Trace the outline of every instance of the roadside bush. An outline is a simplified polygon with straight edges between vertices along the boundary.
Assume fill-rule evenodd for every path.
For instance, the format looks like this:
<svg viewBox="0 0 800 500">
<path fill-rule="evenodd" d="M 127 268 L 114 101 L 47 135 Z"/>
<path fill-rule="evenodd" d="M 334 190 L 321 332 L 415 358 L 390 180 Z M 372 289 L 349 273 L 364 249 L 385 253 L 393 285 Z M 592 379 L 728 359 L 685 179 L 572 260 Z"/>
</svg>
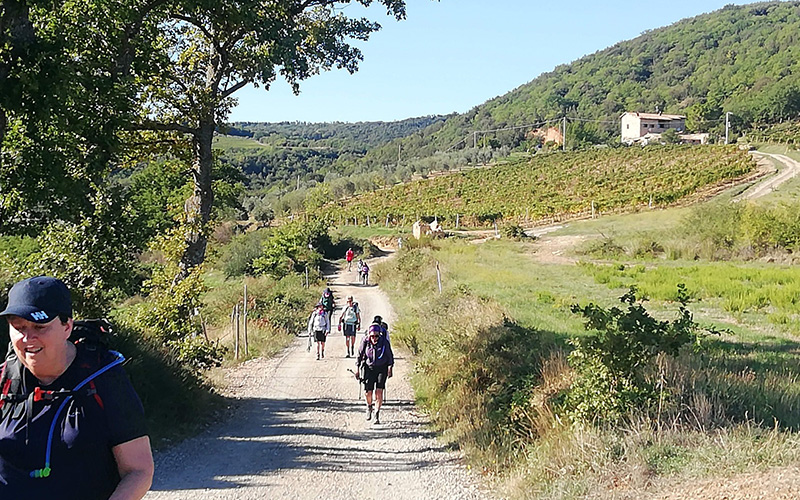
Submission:
<svg viewBox="0 0 800 500">
<path fill-rule="evenodd" d="M 648 410 L 659 399 L 655 381 L 647 376 L 654 358 L 660 354 L 676 356 L 684 346 L 697 341 L 698 327 L 686 306 L 688 301 L 684 285 L 678 285 L 679 317 L 672 321 L 660 321 L 653 318 L 637 300 L 636 288 L 632 287 L 619 299 L 626 306 L 624 310 L 617 307 L 605 309 L 594 304 L 583 306 L 576 304 L 570 308 L 575 313 L 580 314 L 586 319 L 585 328 L 595 333 L 584 337 L 576 337 L 570 342 L 575 346 L 568 359 L 576 372 L 577 379 L 566 395 L 562 409 L 574 420 L 589 422 L 616 422 L 630 415 L 636 410 Z"/>
<path fill-rule="evenodd" d="M 422 248 L 403 252 L 380 269 L 382 286 L 392 287 L 406 297 L 426 296 L 424 303 L 414 302 L 393 329 L 393 341 L 402 343 L 416 354 L 417 374 L 414 379 L 417 398 L 430 412 L 435 422 L 447 436 L 478 453 L 488 456 L 508 458 L 516 436 L 522 432 L 519 425 L 512 416 L 512 402 L 527 394 L 538 379 L 541 361 L 543 350 L 539 333 L 521 327 L 509 319 L 501 307 L 491 299 L 477 296 L 467 287 L 457 286 L 437 295 L 423 294 L 422 290 L 433 290 L 436 286 L 435 264 L 430 249 Z"/>
<path fill-rule="evenodd" d="M 502 231 L 504 237 L 518 241 L 528 238 L 528 236 L 520 225 L 512 223 L 503 226 Z"/>
<path fill-rule="evenodd" d="M 269 238 L 269 230 L 259 230 L 234 236 L 230 243 L 221 248 L 215 260 L 227 277 L 250 275 L 254 273 L 253 262 L 262 254 L 264 242 Z"/>
<path fill-rule="evenodd" d="M 602 258 L 612 258 L 621 256 L 625 254 L 625 249 L 612 237 L 603 236 L 601 239 L 591 240 L 584 246 L 582 252 L 586 254 Z"/>
<path fill-rule="evenodd" d="M 163 440 L 168 437 L 172 439 L 188 435 L 196 431 L 203 420 L 197 416 L 212 414 L 215 409 L 221 408 L 224 402 L 223 398 L 216 394 L 196 372 L 180 362 L 173 351 L 165 349 L 152 339 L 147 338 L 143 333 L 118 322 L 118 317 L 111 316 L 116 327 L 115 334 L 110 340 L 111 348 L 120 351 L 126 358 L 125 369 L 142 401 L 150 435 L 156 446 L 163 444 Z"/>
<path fill-rule="evenodd" d="M 4 254 L 15 261 L 22 261 L 35 254 L 40 251 L 40 247 L 36 239 L 31 237 L 15 236 L 0 236 L 0 254 Z"/>
<path fill-rule="evenodd" d="M 286 224 L 274 229 L 264 243 L 262 254 L 252 262 L 253 271 L 256 275 L 265 274 L 279 278 L 294 272 L 303 273 L 307 265 L 310 270 L 318 268 L 322 260 L 321 250 L 330 247 L 330 238 L 327 231 L 328 225 L 326 221 L 321 219 L 317 219 L 310 222 L 295 222 Z"/>
</svg>

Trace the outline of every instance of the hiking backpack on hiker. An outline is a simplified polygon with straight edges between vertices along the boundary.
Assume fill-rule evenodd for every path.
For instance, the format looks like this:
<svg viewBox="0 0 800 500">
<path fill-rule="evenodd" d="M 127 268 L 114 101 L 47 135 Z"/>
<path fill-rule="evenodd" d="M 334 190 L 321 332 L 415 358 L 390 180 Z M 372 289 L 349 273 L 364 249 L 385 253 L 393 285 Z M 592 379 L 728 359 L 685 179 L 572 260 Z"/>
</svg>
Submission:
<svg viewBox="0 0 800 500">
<path fill-rule="evenodd" d="M 327 311 L 332 311 L 335 307 L 335 300 L 332 291 L 326 289 L 326 293 L 324 293 L 320 301 L 323 305 L 323 309 Z"/>
<path fill-rule="evenodd" d="M 348 324 L 356 324 L 358 321 L 358 313 L 359 311 L 357 302 L 353 302 L 352 306 L 347 306 L 342 314 L 343 321 Z"/>
</svg>

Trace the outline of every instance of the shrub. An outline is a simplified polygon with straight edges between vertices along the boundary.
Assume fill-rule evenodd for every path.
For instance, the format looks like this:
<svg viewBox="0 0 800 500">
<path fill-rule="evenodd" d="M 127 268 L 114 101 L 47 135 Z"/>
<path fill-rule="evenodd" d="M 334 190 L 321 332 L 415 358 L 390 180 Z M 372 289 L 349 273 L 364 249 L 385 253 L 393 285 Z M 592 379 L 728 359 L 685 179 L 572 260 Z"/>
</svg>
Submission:
<svg viewBox="0 0 800 500">
<path fill-rule="evenodd" d="M 512 223 L 505 225 L 502 229 L 503 235 L 507 238 L 519 241 L 528 237 L 523 228 L 517 224 Z"/>
<path fill-rule="evenodd" d="M 309 222 L 295 222 L 283 225 L 271 232 L 269 238 L 264 242 L 261 256 L 255 259 L 252 264 L 254 274 L 267 274 L 279 278 L 294 272 L 301 273 L 306 268 L 315 269 L 319 267 L 322 257 L 320 253 L 322 249 L 330 246 L 330 238 L 327 232 L 328 223 L 320 218 Z"/>
<path fill-rule="evenodd" d="M 218 258 L 216 260 L 227 277 L 241 276 L 247 274 L 254 274 L 253 262 L 263 253 L 263 246 L 269 235 L 269 230 L 259 230 L 235 236 L 230 243 L 226 245 L 220 250 Z"/>
<path fill-rule="evenodd" d="M 590 335 L 573 339 L 574 349 L 568 359 L 577 372 L 577 379 L 568 393 L 563 408 L 573 419 L 590 422 L 603 421 L 614 422 L 630 414 L 634 409 L 648 409 L 657 398 L 655 383 L 645 376 L 657 354 L 677 355 L 682 347 L 696 340 L 698 328 L 686 306 L 688 299 L 683 285 L 678 285 L 679 317 L 673 321 L 660 321 L 653 318 L 637 300 L 635 286 L 619 299 L 626 306 L 625 310 L 615 307 L 605 309 L 591 303 L 587 306 L 573 305 L 570 310 L 586 318 L 585 328 L 594 332 Z"/>
</svg>

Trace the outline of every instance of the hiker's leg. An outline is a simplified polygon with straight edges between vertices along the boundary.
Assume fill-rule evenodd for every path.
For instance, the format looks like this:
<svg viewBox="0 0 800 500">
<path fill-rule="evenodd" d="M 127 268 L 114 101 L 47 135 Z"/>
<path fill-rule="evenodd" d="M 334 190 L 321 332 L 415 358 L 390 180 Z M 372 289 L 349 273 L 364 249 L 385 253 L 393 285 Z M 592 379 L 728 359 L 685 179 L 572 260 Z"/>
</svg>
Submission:
<svg viewBox="0 0 800 500">
<path fill-rule="evenodd" d="M 384 390 L 379 388 L 376 388 L 375 393 L 375 409 L 376 411 L 380 411 L 382 404 L 383 400 L 383 396 Z"/>
</svg>

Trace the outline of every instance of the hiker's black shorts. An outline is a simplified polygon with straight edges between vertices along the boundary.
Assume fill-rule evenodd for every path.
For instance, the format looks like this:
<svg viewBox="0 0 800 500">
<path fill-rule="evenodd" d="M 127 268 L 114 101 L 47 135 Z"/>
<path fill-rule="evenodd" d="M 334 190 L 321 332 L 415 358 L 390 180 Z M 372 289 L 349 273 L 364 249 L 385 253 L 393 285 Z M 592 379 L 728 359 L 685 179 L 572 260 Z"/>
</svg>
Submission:
<svg viewBox="0 0 800 500">
<path fill-rule="evenodd" d="M 315 330 L 315 338 L 316 342 L 325 342 L 326 340 L 326 332 L 321 330 L 317 330 L 316 332 Z"/>
<path fill-rule="evenodd" d="M 364 382 L 365 392 L 373 391 L 375 388 L 380 389 L 385 389 L 388 376 L 388 366 L 372 368 L 365 366 L 364 369 Z"/>
<path fill-rule="evenodd" d="M 350 324 L 344 323 L 344 328 L 343 335 L 346 336 L 356 336 L 356 325 L 354 324 Z"/>
</svg>

